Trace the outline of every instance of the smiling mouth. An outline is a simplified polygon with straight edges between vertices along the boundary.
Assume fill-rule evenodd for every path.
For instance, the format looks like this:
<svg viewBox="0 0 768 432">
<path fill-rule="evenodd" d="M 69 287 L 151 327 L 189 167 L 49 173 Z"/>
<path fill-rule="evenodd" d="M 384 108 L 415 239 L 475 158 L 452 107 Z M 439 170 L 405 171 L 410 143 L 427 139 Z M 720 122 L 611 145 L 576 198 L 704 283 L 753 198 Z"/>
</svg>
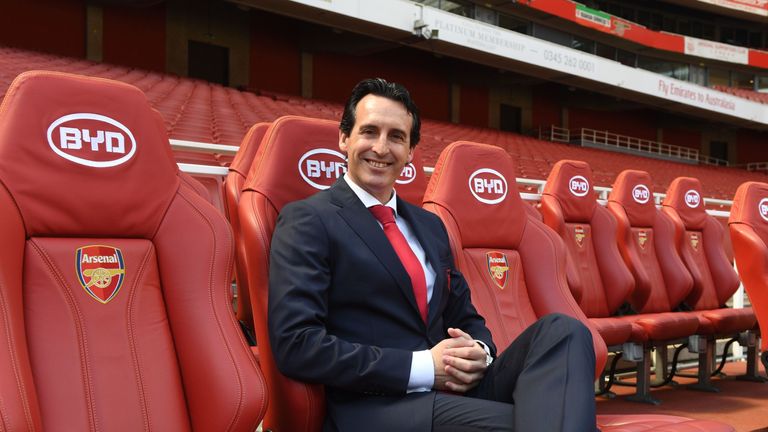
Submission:
<svg viewBox="0 0 768 432">
<path fill-rule="evenodd" d="M 385 162 L 381 162 L 368 159 L 366 159 L 366 162 L 371 166 L 375 168 L 385 168 L 391 165 L 390 163 Z"/>
</svg>

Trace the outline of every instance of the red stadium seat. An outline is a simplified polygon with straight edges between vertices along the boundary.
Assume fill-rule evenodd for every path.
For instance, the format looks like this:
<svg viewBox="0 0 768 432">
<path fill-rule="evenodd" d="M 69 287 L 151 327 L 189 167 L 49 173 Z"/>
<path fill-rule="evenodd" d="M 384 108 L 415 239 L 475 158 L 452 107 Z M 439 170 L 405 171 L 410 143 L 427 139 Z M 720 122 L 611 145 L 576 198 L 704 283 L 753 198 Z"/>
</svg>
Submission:
<svg viewBox="0 0 768 432">
<path fill-rule="evenodd" d="M 729 225 L 736 263 L 745 289 L 749 297 L 762 334 L 768 327 L 768 204 L 768 184 L 757 182 L 746 182 L 738 188 L 734 198 L 729 220 Z M 768 338 L 763 336 L 760 348 L 763 365 L 768 375 Z"/>
<path fill-rule="evenodd" d="M 515 178 L 511 157 L 504 150 L 493 146 L 468 142 L 457 142 L 448 146 L 441 155 L 430 180 L 424 201 L 424 207 L 437 214 L 446 225 L 457 265 L 472 289 L 473 303 L 486 320 L 499 350 L 503 350 L 519 333 L 539 316 L 554 312 L 566 313 L 585 321 L 586 319 L 569 293 L 565 276 L 565 249 L 557 235 L 530 213 L 518 194 L 508 187 L 509 179 Z M 603 432 L 678 431 L 734 431 L 731 427 L 722 423 L 669 416 L 643 415 L 598 415 L 597 424 Z M 597 357 L 596 376 L 601 372 L 605 361 L 606 348 L 599 335 L 593 330 Z M 476 180 L 491 187 L 481 192 L 470 188 Z M 491 258 L 502 259 L 504 263 L 499 269 L 493 269 Z"/>
<path fill-rule="evenodd" d="M 694 281 L 693 288 L 685 300 L 684 309 L 689 309 L 698 317 L 699 323 L 698 334 L 704 337 L 702 341 L 705 346 L 699 349 L 699 386 L 711 390 L 710 375 L 713 369 L 711 352 L 714 352 L 716 337 L 728 337 L 753 329 L 756 324 L 756 319 L 751 307 L 736 309 L 727 307 L 726 303 L 739 287 L 738 275 L 728 260 L 722 247 L 723 227 L 714 217 L 707 214 L 704 208 L 701 185 L 698 179 L 687 177 L 677 177 L 670 185 L 663 203 L 662 211 L 674 222 L 678 251 Z"/>
<path fill-rule="evenodd" d="M 32 72 L 21 75 L 10 88 L 0 109 L 0 239 L 0 344 L 0 429 L 9 431 L 120 430 L 184 430 L 254 431 L 264 414 L 267 397 L 263 378 L 239 330 L 231 308 L 230 282 L 233 239 L 224 217 L 181 181 L 164 132 L 141 90 L 118 82 L 50 72 Z"/>
<path fill-rule="evenodd" d="M 634 279 L 624 263 L 616 245 L 616 222 L 609 212 L 597 203 L 592 187 L 593 183 L 591 169 L 586 162 L 563 160 L 556 163 L 549 176 L 542 195 L 540 208 L 544 222 L 563 239 L 570 264 L 567 268 L 568 284 L 583 311 L 593 324 L 609 347 L 616 347 L 630 340 L 643 343 L 648 337 L 638 325 L 634 336 L 630 317 L 614 317 L 634 288 Z"/>
<path fill-rule="evenodd" d="M 259 360 L 266 377 L 270 394 L 270 401 L 263 427 L 280 431 L 318 431 L 324 418 L 324 396 L 322 386 L 304 384 L 285 377 L 277 370 L 270 347 L 267 326 L 268 274 L 270 241 L 279 212 L 289 202 L 307 197 L 333 184 L 346 170 L 345 159 L 338 146 L 339 138 L 338 122 L 293 116 L 278 118 L 268 129 L 251 166 L 238 206 L 240 228 L 247 265 L 247 274 L 257 340 L 259 344 Z M 417 154 L 411 167 L 417 176 L 414 181 L 400 182 L 396 187 L 397 193 L 412 199 L 423 193 L 423 169 Z"/>
<path fill-rule="evenodd" d="M 237 287 L 237 318 L 250 334 L 253 329 L 253 321 L 245 259 L 244 245 L 240 233 L 240 224 L 238 206 L 242 189 L 255 156 L 262 140 L 270 124 L 266 123 L 258 123 L 252 126 L 244 138 L 235 157 L 229 167 L 229 171 L 224 182 L 226 207 L 229 215 L 229 220 L 235 236 L 236 249 L 235 272 Z"/>
</svg>

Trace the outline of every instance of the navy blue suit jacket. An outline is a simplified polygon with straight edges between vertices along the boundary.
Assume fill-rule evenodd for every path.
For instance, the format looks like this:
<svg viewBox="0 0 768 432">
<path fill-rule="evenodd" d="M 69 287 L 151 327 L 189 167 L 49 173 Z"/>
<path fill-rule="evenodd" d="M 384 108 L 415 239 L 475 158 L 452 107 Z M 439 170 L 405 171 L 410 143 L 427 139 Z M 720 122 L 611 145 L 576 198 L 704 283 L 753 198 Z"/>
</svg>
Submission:
<svg viewBox="0 0 768 432">
<path fill-rule="evenodd" d="M 325 385 L 327 401 L 325 430 L 430 430 L 434 392 L 406 394 L 413 351 L 429 349 L 447 337 L 447 327 L 459 328 L 487 344 L 495 356 L 495 348 L 485 322 L 472 305 L 467 284 L 455 267 L 446 230 L 437 216 L 398 198 L 398 213 L 410 224 L 436 274 L 426 325 L 420 317 L 408 275 L 377 221 L 342 178 L 329 189 L 285 206 L 279 217 L 272 241 L 270 256 L 269 332 L 276 363 L 284 374 L 295 379 Z"/>
</svg>

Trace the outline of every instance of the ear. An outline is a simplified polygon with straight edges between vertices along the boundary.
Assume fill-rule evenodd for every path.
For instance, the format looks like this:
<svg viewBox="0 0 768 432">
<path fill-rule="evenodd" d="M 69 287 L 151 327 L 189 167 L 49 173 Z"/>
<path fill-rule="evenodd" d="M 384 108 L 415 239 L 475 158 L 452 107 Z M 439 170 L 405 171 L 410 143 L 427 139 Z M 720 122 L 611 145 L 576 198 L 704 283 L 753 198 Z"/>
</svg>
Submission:
<svg viewBox="0 0 768 432">
<path fill-rule="evenodd" d="M 348 148 L 347 145 L 347 141 L 349 138 L 344 132 L 340 131 L 339 132 L 339 148 L 346 156 Z"/>
<path fill-rule="evenodd" d="M 409 151 L 406 164 L 407 163 L 411 163 L 413 159 L 415 150 L 415 147 L 411 146 L 410 148 L 409 146 Z"/>
</svg>

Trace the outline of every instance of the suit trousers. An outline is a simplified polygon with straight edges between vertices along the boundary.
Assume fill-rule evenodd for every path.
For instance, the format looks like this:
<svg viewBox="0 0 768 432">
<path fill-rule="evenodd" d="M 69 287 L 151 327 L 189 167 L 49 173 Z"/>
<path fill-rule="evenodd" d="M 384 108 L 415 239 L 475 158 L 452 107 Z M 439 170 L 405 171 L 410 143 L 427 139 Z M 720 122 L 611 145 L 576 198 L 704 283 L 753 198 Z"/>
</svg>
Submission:
<svg viewBox="0 0 768 432">
<path fill-rule="evenodd" d="M 591 334 L 587 327 L 577 320 L 561 314 L 552 314 L 541 318 L 519 335 L 512 343 L 489 367 L 480 383 L 465 395 L 438 393 L 435 399 L 433 413 L 433 432 L 503 431 L 532 432 L 553 432 L 557 431 L 580 432 L 595 431 L 594 367 L 595 357 Z"/>
</svg>

